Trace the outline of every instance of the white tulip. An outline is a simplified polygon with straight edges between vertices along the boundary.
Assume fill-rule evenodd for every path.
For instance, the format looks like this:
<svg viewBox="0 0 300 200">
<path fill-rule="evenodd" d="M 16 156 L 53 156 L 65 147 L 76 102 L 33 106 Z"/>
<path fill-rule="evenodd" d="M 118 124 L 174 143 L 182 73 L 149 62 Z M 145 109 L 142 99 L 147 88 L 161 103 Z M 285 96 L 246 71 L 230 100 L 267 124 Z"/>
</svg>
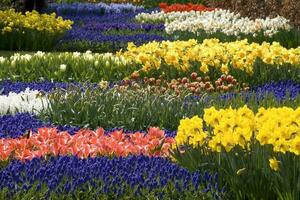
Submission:
<svg viewBox="0 0 300 200">
<path fill-rule="evenodd" d="M 60 71 L 65 72 L 67 67 L 67 65 L 63 64 L 61 64 L 60 67 Z"/>
<path fill-rule="evenodd" d="M 99 66 L 99 61 L 97 59 L 94 63 L 94 64 L 96 67 Z"/>
<path fill-rule="evenodd" d="M 34 54 L 36 57 L 41 57 L 45 56 L 45 53 L 41 51 L 39 51 Z"/>
<path fill-rule="evenodd" d="M 6 60 L 7 59 L 1 56 L 0 57 L 0 64 L 3 64 Z"/>
<path fill-rule="evenodd" d="M 110 66 L 110 62 L 108 61 L 106 61 L 105 66 L 108 67 Z"/>
<path fill-rule="evenodd" d="M 73 57 L 77 58 L 78 57 L 82 54 L 79 52 L 73 52 Z"/>
</svg>

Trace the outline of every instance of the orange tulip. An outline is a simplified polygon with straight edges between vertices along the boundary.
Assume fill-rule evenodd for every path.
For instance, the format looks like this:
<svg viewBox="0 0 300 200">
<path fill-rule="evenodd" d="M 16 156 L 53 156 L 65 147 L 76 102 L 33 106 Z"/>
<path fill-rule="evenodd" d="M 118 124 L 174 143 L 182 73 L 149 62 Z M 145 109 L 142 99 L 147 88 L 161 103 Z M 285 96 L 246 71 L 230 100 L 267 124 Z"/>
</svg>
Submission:
<svg viewBox="0 0 300 200">
<path fill-rule="evenodd" d="M 164 132 L 158 128 L 151 128 L 148 130 L 148 134 L 143 134 L 139 132 L 126 134 L 121 130 L 113 132 L 107 135 L 104 134 L 104 130 L 100 128 L 95 131 L 84 129 L 80 130 L 73 136 L 66 132 L 58 132 L 58 130 L 54 128 L 39 128 L 36 134 L 30 134 L 28 138 L 27 137 L 12 139 L 0 139 L 0 160 L 6 160 L 12 157 L 23 161 L 32 159 L 36 157 L 40 157 L 50 155 L 75 155 L 81 158 L 94 157 L 98 155 L 104 155 L 127 156 L 130 154 L 135 155 L 141 154 L 151 156 L 167 156 L 171 145 L 175 142 L 174 138 L 165 137 Z"/>
</svg>

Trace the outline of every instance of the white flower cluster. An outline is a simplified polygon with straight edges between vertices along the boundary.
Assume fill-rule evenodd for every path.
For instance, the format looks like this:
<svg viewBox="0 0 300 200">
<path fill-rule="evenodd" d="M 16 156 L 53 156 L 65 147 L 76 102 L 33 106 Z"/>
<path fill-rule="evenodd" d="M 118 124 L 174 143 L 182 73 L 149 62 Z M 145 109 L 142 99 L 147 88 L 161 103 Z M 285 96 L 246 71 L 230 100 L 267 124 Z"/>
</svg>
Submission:
<svg viewBox="0 0 300 200">
<path fill-rule="evenodd" d="M 29 62 L 32 58 L 32 55 L 28 54 L 20 55 L 22 54 L 16 53 L 13 56 L 12 55 L 8 61 L 11 63 L 11 66 L 15 66 L 16 64 L 17 63 L 21 63 L 19 62 L 25 63 Z"/>
<path fill-rule="evenodd" d="M 18 93 L 11 92 L 7 95 L 1 95 L 0 98 L 0 115 L 11 114 L 20 113 L 24 112 L 37 113 L 43 109 L 48 107 L 48 102 L 47 98 L 41 95 L 39 91 L 35 90 L 30 90 L 28 87 L 25 91 Z"/>
<path fill-rule="evenodd" d="M 162 11 L 154 11 L 150 13 L 141 13 L 135 16 L 135 18 L 138 22 L 143 23 L 167 23 L 171 22 L 175 20 L 184 19 L 191 17 L 198 17 L 196 16 L 201 15 L 201 11 L 193 11 L 175 12 L 170 12 L 166 13 Z"/>
<path fill-rule="evenodd" d="M 58 53 L 46 53 L 39 51 L 34 54 L 26 54 L 22 55 L 17 53 L 8 58 L 0 57 L 0 65 L 4 63 L 5 67 L 10 66 L 15 66 L 18 64 L 35 63 L 33 62 L 44 60 L 42 61 L 54 63 L 52 64 L 58 67 L 56 69 L 64 71 L 67 67 L 66 63 L 70 63 L 71 62 L 75 64 L 79 64 L 85 62 L 92 62 L 96 65 L 99 65 L 101 63 L 105 63 L 108 67 L 108 65 L 112 65 L 123 66 L 128 64 L 124 57 L 115 55 L 111 53 L 100 54 L 98 53 L 92 53 L 90 50 L 84 53 L 76 52 L 67 52 L 56 54 Z"/>
<path fill-rule="evenodd" d="M 172 34 L 176 31 L 184 31 L 191 32 L 197 34 L 201 33 L 202 30 L 209 34 L 221 32 L 227 35 L 233 35 L 237 36 L 240 34 L 253 34 L 255 37 L 257 33 L 262 31 L 264 35 L 269 37 L 275 34 L 280 30 L 289 30 L 291 27 L 288 20 L 283 17 L 279 16 L 275 18 L 271 18 L 251 20 L 251 19 L 242 17 L 238 14 L 236 14 L 227 10 L 217 9 L 219 10 L 202 12 L 197 11 L 183 12 L 172 12 L 168 13 L 160 12 L 154 12 L 149 14 L 145 13 L 140 14 L 135 17 L 140 22 L 164 22 L 166 31 L 168 34 Z"/>
</svg>

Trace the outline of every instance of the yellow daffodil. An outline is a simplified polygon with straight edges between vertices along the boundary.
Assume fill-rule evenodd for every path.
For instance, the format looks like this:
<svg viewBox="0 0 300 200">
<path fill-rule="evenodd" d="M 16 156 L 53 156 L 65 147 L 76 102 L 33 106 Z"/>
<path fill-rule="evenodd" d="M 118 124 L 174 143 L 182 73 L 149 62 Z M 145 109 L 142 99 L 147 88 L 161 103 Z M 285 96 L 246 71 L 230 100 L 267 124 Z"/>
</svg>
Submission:
<svg viewBox="0 0 300 200">
<path fill-rule="evenodd" d="M 65 31 L 71 29 L 71 25 L 74 23 L 70 20 L 65 20 L 64 21 L 62 17 L 56 17 L 56 13 L 52 13 L 51 15 L 45 14 L 39 14 L 39 13 L 35 11 L 31 12 L 26 12 L 24 16 L 21 12 L 15 12 L 15 10 L 11 9 L 9 10 L 0 11 L 0 31 L 2 28 L 2 33 L 10 32 L 15 31 L 22 32 L 28 30 L 34 30 L 42 32 L 43 31 L 54 33 L 55 32 L 60 33 Z"/>
<path fill-rule="evenodd" d="M 250 74 L 253 74 L 253 68 L 256 60 L 259 60 L 264 63 L 276 66 L 287 64 L 296 65 L 300 65 L 300 46 L 296 49 L 287 49 L 283 47 L 278 43 L 274 43 L 270 44 L 265 42 L 261 45 L 256 43 L 249 43 L 245 40 L 223 43 L 216 39 L 207 39 L 202 42 L 204 43 L 199 43 L 195 40 L 191 39 L 187 41 L 172 41 L 152 42 L 138 46 L 138 47 L 131 43 L 128 44 L 127 51 L 119 53 L 119 55 L 123 55 L 127 60 L 132 61 L 137 60 L 140 64 L 144 65 L 146 61 L 152 59 L 161 61 L 159 66 L 150 66 L 154 69 L 159 69 L 161 64 L 176 68 L 178 70 L 185 71 L 189 68 L 198 65 L 200 71 L 204 73 L 209 72 L 209 68 L 215 68 L 219 69 L 224 73 L 229 73 L 231 69 L 238 69 Z M 184 67 L 180 67 L 180 63 L 184 63 Z M 144 59 L 139 59 L 140 57 L 144 57 Z"/>
<path fill-rule="evenodd" d="M 178 134 L 175 139 L 178 144 L 190 144 L 195 148 L 199 145 L 205 145 L 213 151 L 220 152 L 224 148 L 226 152 L 231 151 L 234 147 L 239 146 L 243 149 L 249 149 L 249 144 L 253 141 L 257 142 L 261 145 L 271 145 L 274 152 L 282 153 L 284 154 L 288 152 L 300 155 L 300 131 L 299 108 L 295 110 L 287 107 L 277 108 L 272 108 L 266 109 L 260 107 L 256 115 L 246 106 L 243 107 L 238 109 L 231 108 L 218 110 L 213 107 L 204 110 L 203 120 L 197 116 L 190 119 L 188 118 L 181 120 L 178 129 Z M 206 127 L 207 132 L 204 131 L 204 127 Z"/>
<path fill-rule="evenodd" d="M 279 161 L 275 158 L 270 158 L 269 161 L 269 165 L 272 170 L 277 171 L 279 170 L 279 167 L 280 161 Z"/>
</svg>

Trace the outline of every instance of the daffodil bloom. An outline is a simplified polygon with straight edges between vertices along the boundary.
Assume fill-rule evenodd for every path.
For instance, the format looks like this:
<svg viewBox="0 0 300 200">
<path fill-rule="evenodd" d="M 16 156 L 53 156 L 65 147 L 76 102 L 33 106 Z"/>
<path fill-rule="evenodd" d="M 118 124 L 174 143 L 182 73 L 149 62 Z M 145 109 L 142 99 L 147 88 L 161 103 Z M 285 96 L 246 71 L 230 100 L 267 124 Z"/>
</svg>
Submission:
<svg viewBox="0 0 300 200">
<path fill-rule="evenodd" d="M 213 107 L 204 110 L 203 120 L 197 116 L 190 119 L 188 118 L 181 120 L 178 129 L 178 134 L 175 139 L 178 144 L 189 144 L 196 148 L 197 148 L 197 144 L 204 145 L 214 152 L 221 152 L 223 148 L 226 152 L 230 152 L 234 148 L 238 146 L 244 149 L 249 149 L 249 144 L 253 142 L 260 144 L 262 146 L 267 145 L 271 145 L 274 152 L 276 152 L 284 154 L 288 152 L 300 155 L 300 121 L 299 119 L 300 111 L 299 107 L 295 110 L 287 107 L 277 108 L 259 108 L 257 115 L 246 106 L 236 109 L 231 108 L 218 110 Z M 205 126 L 208 131 L 204 131 Z"/>
<path fill-rule="evenodd" d="M 194 116 L 194 117 L 190 119 L 188 118 L 181 120 L 179 125 L 177 134 L 175 140 L 176 140 L 176 144 L 179 146 L 186 143 L 196 147 L 203 144 L 207 136 L 207 133 L 203 131 L 203 120 L 197 116 Z"/>
<path fill-rule="evenodd" d="M 2 33 L 3 34 L 15 31 L 20 32 L 28 30 L 35 30 L 40 32 L 44 31 L 52 33 L 61 33 L 67 30 L 70 30 L 73 23 L 71 20 L 65 20 L 64 21 L 62 17 L 56 17 L 55 13 L 49 14 L 51 15 L 45 14 L 39 14 L 38 12 L 34 11 L 30 12 L 26 12 L 24 16 L 21 12 L 17 12 L 13 9 L 8 10 L 0 11 L 0 29 Z"/>
<path fill-rule="evenodd" d="M 200 43 L 193 39 L 186 41 L 173 41 L 151 42 L 140 46 L 136 46 L 131 43 L 128 46 L 127 51 L 117 53 L 118 56 L 123 56 L 123 58 L 129 62 L 140 64 L 145 71 L 156 70 L 160 69 L 162 65 L 181 71 L 187 71 L 193 67 L 198 66 L 199 71 L 205 73 L 209 72 L 210 68 L 214 68 L 222 72 L 227 74 L 233 69 L 238 69 L 252 75 L 255 61 L 259 60 L 265 64 L 269 64 L 277 67 L 288 64 L 298 66 L 300 65 L 300 47 L 293 49 L 286 49 L 275 42 L 271 44 L 265 43 L 260 44 L 254 43 L 249 43 L 245 40 L 223 43 L 216 39 L 207 39 Z"/>
<path fill-rule="evenodd" d="M 243 168 L 239 169 L 236 173 L 237 175 L 241 175 L 245 170 L 246 172 L 246 168 Z"/>
<path fill-rule="evenodd" d="M 270 158 L 269 161 L 269 165 L 272 170 L 277 171 L 279 170 L 279 167 L 280 161 L 279 161 L 275 158 Z"/>
</svg>

